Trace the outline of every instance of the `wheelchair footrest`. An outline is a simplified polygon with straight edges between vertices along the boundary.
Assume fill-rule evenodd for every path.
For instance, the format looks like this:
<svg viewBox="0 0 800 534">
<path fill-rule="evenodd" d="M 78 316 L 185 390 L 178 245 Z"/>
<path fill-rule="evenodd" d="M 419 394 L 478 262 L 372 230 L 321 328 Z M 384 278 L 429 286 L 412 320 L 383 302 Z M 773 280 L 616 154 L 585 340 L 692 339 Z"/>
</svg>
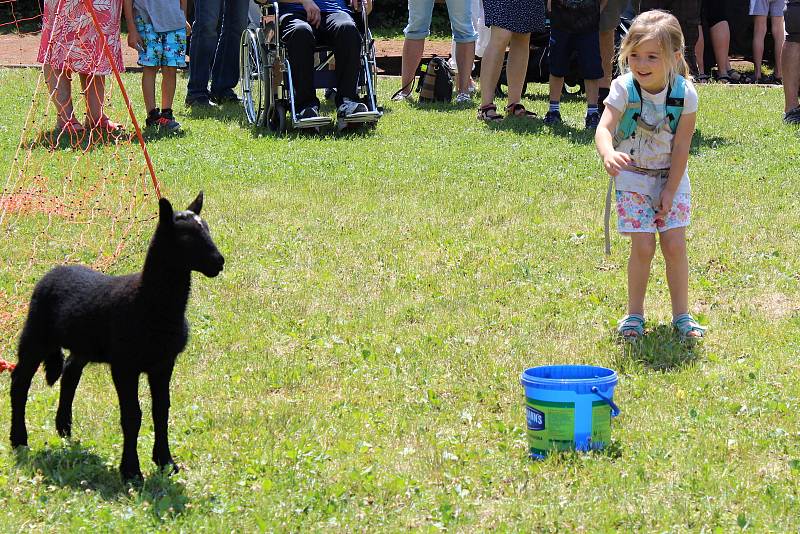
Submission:
<svg viewBox="0 0 800 534">
<path fill-rule="evenodd" d="M 339 117 L 337 121 L 343 122 L 346 124 L 354 124 L 374 122 L 378 121 L 381 115 L 381 113 L 377 111 L 368 111 L 355 113 L 345 117 Z"/>
<path fill-rule="evenodd" d="M 330 117 L 324 116 L 318 116 L 320 117 L 306 118 L 297 120 L 293 120 L 293 126 L 298 129 L 309 128 L 315 128 L 322 127 L 330 125 L 333 121 Z"/>
</svg>

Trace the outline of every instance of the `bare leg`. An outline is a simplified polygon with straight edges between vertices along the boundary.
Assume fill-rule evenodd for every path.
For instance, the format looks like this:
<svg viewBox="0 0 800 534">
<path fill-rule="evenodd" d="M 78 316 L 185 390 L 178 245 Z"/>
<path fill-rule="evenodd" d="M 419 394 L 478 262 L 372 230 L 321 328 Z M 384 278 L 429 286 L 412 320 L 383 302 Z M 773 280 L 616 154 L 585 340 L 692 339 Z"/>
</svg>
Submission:
<svg viewBox="0 0 800 534">
<path fill-rule="evenodd" d="M 798 89 L 800 86 L 800 42 L 785 41 L 783 46 L 782 57 L 783 86 L 785 98 L 785 113 L 798 107 Z"/>
<path fill-rule="evenodd" d="M 412 84 L 418 67 L 420 63 L 424 50 L 425 39 L 405 39 L 403 45 L 401 75 L 401 81 L 404 93 L 410 93 Z"/>
<path fill-rule="evenodd" d="M 105 83 L 105 77 L 97 75 L 90 75 L 80 74 L 81 84 L 85 95 L 87 108 L 87 117 L 89 124 L 93 127 L 98 125 L 104 117 Z"/>
<path fill-rule="evenodd" d="M 177 67 L 162 67 L 161 72 L 162 72 L 161 95 L 161 105 L 162 109 L 172 109 L 176 85 L 176 81 Z"/>
<path fill-rule="evenodd" d="M 457 91 L 461 93 L 468 93 L 472 83 L 471 73 L 475 55 L 475 41 L 463 43 L 456 43 L 456 61 L 458 72 L 458 76 Z"/>
<path fill-rule="evenodd" d="M 87 362 L 74 356 L 70 355 L 65 364 L 61 380 L 61 388 L 56 419 L 56 427 L 58 434 L 62 437 L 67 437 L 71 436 L 72 421 L 72 408 L 75 392 L 80 380 L 82 372 Z"/>
<path fill-rule="evenodd" d="M 494 102 L 495 91 L 501 70 L 504 54 L 511 38 L 511 32 L 498 26 L 493 26 L 490 30 L 490 40 L 484 52 L 481 62 L 480 83 L 481 81 L 481 106 L 488 105 Z"/>
<path fill-rule="evenodd" d="M 530 34 L 526 33 L 511 33 L 510 47 L 507 65 L 508 95 L 508 103 L 511 104 L 520 102 L 524 91 L 530 48 Z"/>
<path fill-rule="evenodd" d="M 767 24 L 767 16 L 754 15 L 753 18 L 754 28 L 752 44 L 752 49 L 756 80 L 760 80 L 762 76 L 762 65 L 764 46 L 764 39 L 766 34 Z"/>
<path fill-rule="evenodd" d="M 698 26 L 698 40 L 695 46 L 695 54 L 697 59 L 698 69 L 699 74 L 705 74 L 704 55 L 705 52 L 703 31 L 701 26 Z"/>
<path fill-rule="evenodd" d="M 655 235 L 651 233 L 631 233 L 631 251 L 627 267 L 628 281 L 628 313 L 644 315 L 644 301 L 650 273 L 651 263 L 655 253 L 656 246 Z"/>
<path fill-rule="evenodd" d="M 665 259 L 667 280 L 671 298 L 673 318 L 688 312 L 688 277 L 689 273 L 686 246 L 685 228 L 681 227 L 665 231 L 660 234 L 660 246 Z"/>
<path fill-rule="evenodd" d="M 74 118 L 74 111 L 71 96 L 71 78 L 67 72 L 60 70 L 52 69 L 54 68 L 46 63 L 43 67 L 44 76 L 49 89 L 50 97 L 56 109 L 57 119 L 56 128 L 60 129 Z"/>
<path fill-rule="evenodd" d="M 727 21 L 723 21 L 713 26 L 710 30 L 713 49 L 720 75 L 725 77 L 730 69 L 729 56 L 728 58 L 730 39 L 730 31 Z"/>
<path fill-rule="evenodd" d="M 591 80 L 587 79 L 583 81 L 585 82 L 587 105 L 597 105 L 598 98 L 599 84 L 600 79 L 595 79 Z"/>
<path fill-rule="evenodd" d="M 154 66 L 144 66 L 142 74 L 142 92 L 146 110 L 148 114 L 156 107 L 155 86 L 156 82 L 156 78 L 159 68 Z"/>
<path fill-rule="evenodd" d="M 560 102 L 562 92 L 564 83 L 564 77 L 556 77 L 551 74 L 549 77 L 549 96 L 550 102 Z"/>
<path fill-rule="evenodd" d="M 782 16 L 771 18 L 771 27 L 774 43 L 775 64 L 774 71 L 774 76 L 778 78 L 782 78 L 782 52 L 785 39 L 784 26 L 784 17 Z"/>
<path fill-rule="evenodd" d="M 614 30 L 600 32 L 600 51 L 604 76 L 603 78 L 599 80 L 599 87 L 607 89 L 609 88 L 612 80 L 614 52 Z"/>
</svg>

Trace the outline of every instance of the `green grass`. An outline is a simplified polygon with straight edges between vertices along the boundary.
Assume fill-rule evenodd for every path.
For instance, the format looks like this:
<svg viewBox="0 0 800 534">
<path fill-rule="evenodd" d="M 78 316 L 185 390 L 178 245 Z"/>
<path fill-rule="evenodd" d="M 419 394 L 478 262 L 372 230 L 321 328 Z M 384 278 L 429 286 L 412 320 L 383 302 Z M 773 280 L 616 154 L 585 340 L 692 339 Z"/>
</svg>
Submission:
<svg viewBox="0 0 800 534">
<path fill-rule="evenodd" d="M 153 441 L 146 380 L 141 385 L 144 422 L 138 446 L 147 481 L 143 490 L 122 486 L 115 471 L 122 451 L 116 399 L 106 367 L 88 367 L 76 397 L 74 442 L 58 440 L 53 423 L 58 393 L 37 374 L 28 406 L 30 451 L 16 455 L 0 440 L 0 530 L 9 531 L 417 531 L 671 531 L 797 531 L 800 493 L 800 375 L 799 132 L 781 123 L 782 91 L 750 87 L 700 87 L 699 129 L 690 160 L 694 209 L 689 241 L 691 309 L 710 327 L 706 341 L 693 349 L 676 341 L 668 328 L 669 302 L 662 257 L 655 260 L 647 304 L 649 336 L 639 347 L 623 347 L 613 342 L 613 327 L 625 308 L 626 240 L 614 237 L 611 257 L 602 254 L 602 210 L 606 181 L 589 135 L 582 128 L 584 104 L 571 98 L 563 107 L 566 125 L 552 130 L 539 123 L 507 122 L 495 127 L 476 121 L 474 106 L 433 107 L 388 102 L 397 80 L 381 80 L 380 94 L 388 110 L 373 133 L 276 138 L 244 127 L 238 108 L 197 116 L 176 107 L 186 135 L 152 141 L 148 146 L 168 197 L 181 207 L 205 189 L 204 215 L 226 260 L 226 271 L 216 280 L 196 276 L 188 314 L 193 333 L 172 380 L 171 444 L 182 473 L 167 480 L 148 462 Z M 612 424 L 613 443 L 604 453 L 556 455 L 540 462 L 528 461 L 520 372 L 526 367 L 550 363 L 588 363 L 613 367 L 622 375 L 614 397 L 623 412 Z M 1 70 L 0 156 L 9 163 L 29 104 L 35 73 Z M 147 243 L 134 243 L 113 272 L 137 270 Z M 544 113 L 546 87 L 534 86 L 527 107 Z M 141 107 L 136 74 L 123 77 Z M 0 428 L 8 430 L 8 404 L 2 401 Z M 8 377 L 1 375 L 0 398 L 8 399 Z"/>
</svg>

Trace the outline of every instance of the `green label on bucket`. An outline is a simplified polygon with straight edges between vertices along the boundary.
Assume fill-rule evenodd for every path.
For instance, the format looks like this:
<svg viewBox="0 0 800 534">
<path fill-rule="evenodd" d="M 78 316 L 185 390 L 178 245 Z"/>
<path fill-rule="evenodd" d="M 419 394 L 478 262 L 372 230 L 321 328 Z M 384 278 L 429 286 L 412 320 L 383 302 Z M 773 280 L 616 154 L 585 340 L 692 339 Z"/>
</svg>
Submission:
<svg viewBox="0 0 800 534">
<path fill-rule="evenodd" d="M 530 425 L 531 420 L 529 416 L 528 427 L 528 438 L 531 451 L 537 454 L 544 455 L 553 450 L 568 450 L 574 447 L 574 403 L 547 402 L 528 398 L 527 403 L 528 412 L 541 414 L 542 424 Z"/>
<path fill-rule="evenodd" d="M 601 443 L 606 444 L 610 442 L 611 436 L 611 408 L 607 402 L 603 401 L 594 401 L 592 411 L 592 442 L 596 444 Z"/>
</svg>

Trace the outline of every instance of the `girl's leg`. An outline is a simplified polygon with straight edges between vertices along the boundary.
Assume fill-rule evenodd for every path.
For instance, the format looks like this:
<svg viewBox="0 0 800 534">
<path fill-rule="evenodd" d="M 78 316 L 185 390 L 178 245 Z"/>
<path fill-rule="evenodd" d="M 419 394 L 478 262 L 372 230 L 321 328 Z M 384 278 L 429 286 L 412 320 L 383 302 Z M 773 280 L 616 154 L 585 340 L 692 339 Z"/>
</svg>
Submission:
<svg viewBox="0 0 800 534">
<path fill-rule="evenodd" d="M 484 52 L 481 62 L 480 82 L 481 88 L 481 105 L 485 106 L 493 103 L 495 91 L 502 67 L 502 63 L 506 48 L 511 38 L 511 32 L 502 28 L 493 25 L 490 29 L 490 39 Z"/>
<path fill-rule="evenodd" d="M 148 114 L 156 107 L 155 87 L 157 72 L 158 74 L 159 67 L 153 66 L 143 66 L 142 81 L 142 90 L 144 103 Z M 162 86 L 163 84 L 163 73 L 162 75 Z M 173 88 L 173 95 L 174 93 L 174 86 Z"/>
<path fill-rule="evenodd" d="M 172 108 L 176 85 L 176 81 L 177 67 L 165 67 L 167 66 L 161 68 L 162 75 L 161 92 L 161 109 L 172 109 Z"/>
<path fill-rule="evenodd" d="M 510 33 L 510 47 L 507 65 L 508 93 L 508 100 L 509 104 L 517 103 L 521 101 L 523 91 L 526 79 L 530 48 L 530 33 Z"/>
<path fill-rule="evenodd" d="M 645 295 L 651 268 L 651 263 L 655 253 L 656 247 L 655 235 L 651 233 L 631 233 L 631 252 L 628 264 L 628 313 L 644 315 L 644 305 Z"/>
<path fill-rule="evenodd" d="M 704 38 L 703 33 L 702 26 L 698 26 L 698 40 L 695 46 L 695 53 L 697 60 L 699 74 L 705 74 L 704 55 Z"/>
<path fill-rule="evenodd" d="M 74 118 L 74 111 L 71 96 L 71 78 L 66 71 L 54 69 L 51 65 L 46 64 L 42 67 L 52 101 L 56 109 L 57 119 L 56 128 L 60 129 Z"/>
<path fill-rule="evenodd" d="M 665 259 L 667 280 L 671 299 L 673 318 L 688 312 L 688 261 L 686 247 L 685 226 L 668 230 L 660 234 L 660 246 Z"/>
<path fill-rule="evenodd" d="M 774 41 L 774 52 L 775 56 L 774 69 L 774 76 L 777 78 L 782 79 L 782 51 L 785 38 L 784 16 L 779 16 L 777 17 L 771 17 L 771 28 Z"/>
<path fill-rule="evenodd" d="M 89 125 L 93 127 L 99 124 L 104 117 L 103 107 L 104 108 L 105 91 L 104 76 L 98 75 L 94 75 L 80 74 L 81 84 L 86 100 L 87 112 L 87 117 Z"/>
</svg>

